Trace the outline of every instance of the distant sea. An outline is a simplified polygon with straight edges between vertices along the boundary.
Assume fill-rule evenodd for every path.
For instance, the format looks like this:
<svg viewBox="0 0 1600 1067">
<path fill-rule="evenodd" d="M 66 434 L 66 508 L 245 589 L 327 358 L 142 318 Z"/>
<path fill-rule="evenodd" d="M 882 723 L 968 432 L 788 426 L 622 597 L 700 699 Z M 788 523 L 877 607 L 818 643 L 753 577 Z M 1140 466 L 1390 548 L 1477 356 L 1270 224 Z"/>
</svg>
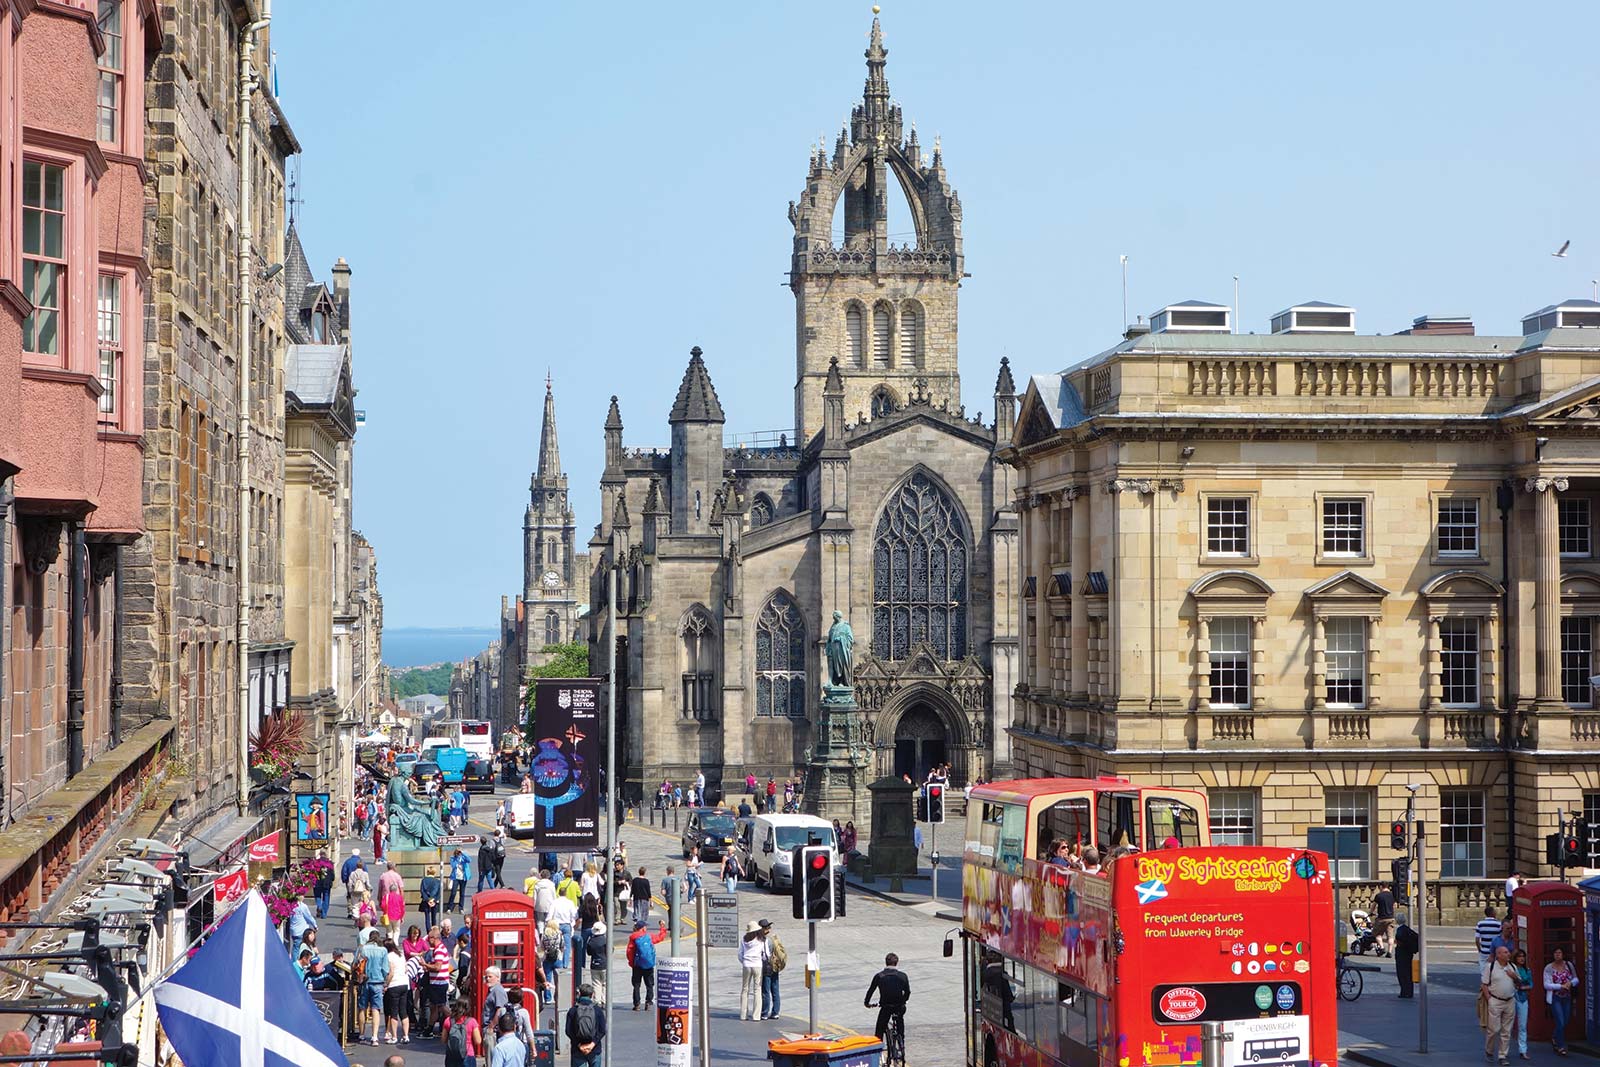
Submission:
<svg viewBox="0 0 1600 1067">
<path fill-rule="evenodd" d="M 382 654 L 383 662 L 390 667 L 408 667 L 459 661 L 484 650 L 491 641 L 498 639 L 499 633 L 496 629 L 456 628 L 385 627 L 382 637 L 383 645 Z"/>
</svg>

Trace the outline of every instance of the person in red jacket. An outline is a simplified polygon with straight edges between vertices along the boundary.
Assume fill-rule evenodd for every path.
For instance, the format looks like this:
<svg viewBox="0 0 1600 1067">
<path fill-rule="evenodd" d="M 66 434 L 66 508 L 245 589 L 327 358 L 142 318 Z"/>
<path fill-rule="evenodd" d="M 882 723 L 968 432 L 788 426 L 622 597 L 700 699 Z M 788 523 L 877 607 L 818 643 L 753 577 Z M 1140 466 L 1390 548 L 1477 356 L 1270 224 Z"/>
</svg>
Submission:
<svg viewBox="0 0 1600 1067">
<path fill-rule="evenodd" d="M 653 1007 L 655 992 L 655 969 L 657 956 L 655 946 L 670 935 L 666 925 L 663 920 L 654 934 L 648 932 L 645 921 L 636 921 L 633 934 L 629 938 L 626 950 L 626 959 L 632 971 L 633 1011 L 641 1009 L 640 992 L 642 983 L 645 993 L 643 1008 Z"/>
</svg>

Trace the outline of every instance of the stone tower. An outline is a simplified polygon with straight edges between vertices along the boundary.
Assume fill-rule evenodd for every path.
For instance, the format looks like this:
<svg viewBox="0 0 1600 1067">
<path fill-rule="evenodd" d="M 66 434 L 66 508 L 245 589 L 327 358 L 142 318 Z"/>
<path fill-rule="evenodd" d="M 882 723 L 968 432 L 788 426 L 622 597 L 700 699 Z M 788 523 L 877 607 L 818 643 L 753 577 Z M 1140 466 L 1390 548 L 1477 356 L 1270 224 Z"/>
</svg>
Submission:
<svg viewBox="0 0 1600 1067">
<path fill-rule="evenodd" d="M 823 390 L 831 359 L 837 358 L 845 386 L 844 409 L 849 420 L 880 415 L 916 396 L 957 408 L 960 394 L 957 361 L 957 293 L 963 274 L 960 201 L 947 179 L 937 139 L 930 159 L 925 159 L 914 128 L 903 132 L 901 108 L 890 99 L 885 73 L 887 55 L 879 22 L 874 18 L 866 56 L 868 73 L 862 102 L 853 108 L 848 127 L 841 129 L 830 157 L 824 144 L 813 146 L 804 195 L 788 207 L 794 235 L 790 283 L 796 298 L 797 338 L 796 431 L 803 443 L 821 428 Z M 891 173 L 904 196 L 914 229 L 914 242 L 891 243 L 887 220 Z M 843 244 L 835 244 L 832 219 L 842 197 Z"/>
<path fill-rule="evenodd" d="M 567 477 L 561 470 L 552 384 L 548 375 L 537 467 L 530 484 L 530 504 L 525 514 L 524 583 L 523 597 L 524 613 L 525 655 L 537 653 L 544 645 L 572 640 L 579 608 L 573 589 L 577 576 L 574 564 L 575 536 L 574 515 L 569 506 Z"/>
<path fill-rule="evenodd" d="M 723 431 L 725 416 L 703 360 L 701 348 L 691 348 L 691 356 L 669 417 L 671 436 L 670 518 L 672 534 L 705 534 L 710 532 L 713 499 L 723 482 Z"/>
</svg>

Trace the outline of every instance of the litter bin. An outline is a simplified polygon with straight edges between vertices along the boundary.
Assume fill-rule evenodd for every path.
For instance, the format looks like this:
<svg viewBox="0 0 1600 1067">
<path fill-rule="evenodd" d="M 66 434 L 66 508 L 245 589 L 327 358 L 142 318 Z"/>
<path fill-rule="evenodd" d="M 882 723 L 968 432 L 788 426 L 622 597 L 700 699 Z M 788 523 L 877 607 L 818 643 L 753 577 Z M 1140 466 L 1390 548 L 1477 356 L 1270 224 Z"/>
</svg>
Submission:
<svg viewBox="0 0 1600 1067">
<path fill-rule="evenodd" d="M 534 1067 L 554 1067 L 556 1060 L 555 1032 L 551 1030 L 534 1030 L 533 1035 L 533 1053 L 530 1063 Z"/>
<path fill-rule="evenodd" d="M 768 1056 L 775 1067 L 879 1067 L 883 1050 L 883 1043 L 874 1036 L 859 1035 L 835 1039 L 810 1038 L 794 1040 L 777 1040 L 768 1042 Z"/>
</svg>

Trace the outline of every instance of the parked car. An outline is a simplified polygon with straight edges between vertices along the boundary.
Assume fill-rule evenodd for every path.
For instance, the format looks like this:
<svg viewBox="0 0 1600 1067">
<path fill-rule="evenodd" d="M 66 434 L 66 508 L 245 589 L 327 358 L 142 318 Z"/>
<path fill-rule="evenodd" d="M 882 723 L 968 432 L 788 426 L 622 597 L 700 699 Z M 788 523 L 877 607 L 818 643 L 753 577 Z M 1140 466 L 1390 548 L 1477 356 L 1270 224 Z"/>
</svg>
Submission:
<svg viewBox="0 0 1600 1067">
<path fill-rule="evenodd" d="M 493 793 L 495 786 L 494 762 L 490 758 L 480 757 L 470 758 L 465 769 L 465 784 L 469 793 L 483 792 Z"/>
<path fill-rule="evenodd" d="M 775 889 L 792 885 L 791 848 L 815 842 L 832 846 L 836 851 L 838 846 L 831 823 L 817 816 L 794 814 L 763 814 L 741 821 L 737 847 L 747 876 L 757 885 Z"/>
<path fill-rule="evenodd" d="M 435 776 L 440 770 L 439 764 L 431 760 L 416 760 L 410 775 L 419 783 L 424 784 Z"/>
<path fill-rule="evenodd" d="M 688 859 L 691 848 L 698 847 L 701 861 L 721 861 L 727 849 L 733 846 L 737 833 L 735 814 L 726 808 L 702 808 L 690 809 L 687 822 L 681 836 L 681 850 L 683 858 Z"/>
</svg>

